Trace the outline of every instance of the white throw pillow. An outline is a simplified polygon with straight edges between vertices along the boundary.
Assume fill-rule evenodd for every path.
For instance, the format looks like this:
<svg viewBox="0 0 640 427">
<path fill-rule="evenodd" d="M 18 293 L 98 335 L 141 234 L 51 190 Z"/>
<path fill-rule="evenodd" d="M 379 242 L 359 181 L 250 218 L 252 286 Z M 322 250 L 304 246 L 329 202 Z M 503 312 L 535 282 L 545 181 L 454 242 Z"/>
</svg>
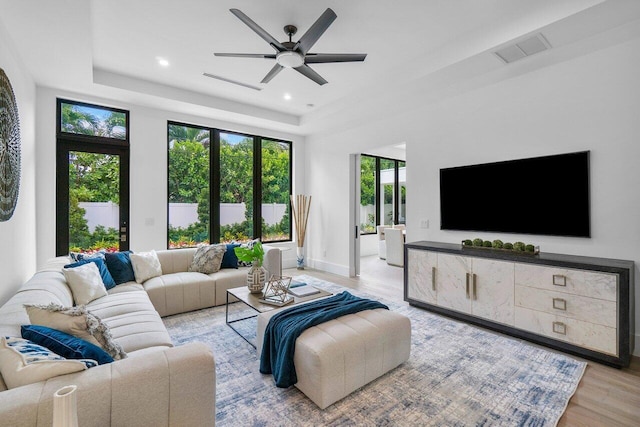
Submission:
<svg viewBox="0 0 640 427">
<path fill-rule="evenodd" d="M 95 263 L 91 262 L 80 266 L 71 268 L 63 268 L 63 273 L 68 284 L 71 289 L 74 299 L 77 305 L 84 305 L 96 299 L 108 295 L 98 268 Z"/>
<path fill-rule="evenodd" d="M 149 252 L 130 253 L 130 259 L 133 267 L 135 278 L 137 283 L 142 283 L 148 279 L 162 275 L 161 265 L 154 249 Z"/>
<path fill-rule="evenodd" d="M 14 388 L 29 384 L 40 382 L 56 376 L 82 371 L 92 366 L 96 366 L 98 362 L 87 360 L 67 360 L 43 347 L 23 338 L 9 337 L 0 337 L 0 371 L 8 389 Z"/>
<path fill-rule="evenodd" d="M 111 333 L 109 328 L 99 317 L 88 311 L 86 306 L 64 307 L 55 303 L 51 303 L 47 305 L 35 305 L 25 304 L 24 306 L 31 322 L 31 324 L 45 326 L 65 332 L 85 340 L 102 348 L 116 360 L 122 359 L 128 357 L 121 345 L 116 342 Z"/>
<path fill-rule="evenodd" d="M 66 308 L 53 303 L 48 306 L 44 306 L 25 304 L 24 307 L 29 317 L 31 324 L 44 326 L 64 332 L 82 339 L 100 347 L 98 340 L 88 331 L 86 309 L 82 311 L 77 309 L 80 307 Z"/>
</svg>

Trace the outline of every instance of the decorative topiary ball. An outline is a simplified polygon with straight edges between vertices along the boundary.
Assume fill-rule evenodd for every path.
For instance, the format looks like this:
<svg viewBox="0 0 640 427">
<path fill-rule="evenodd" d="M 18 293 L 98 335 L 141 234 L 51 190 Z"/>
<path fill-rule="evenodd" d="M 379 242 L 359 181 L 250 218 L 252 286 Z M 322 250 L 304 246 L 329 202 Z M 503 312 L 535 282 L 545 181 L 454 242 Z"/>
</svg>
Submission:
<svg viewBox="0 0 640 427">
<path fill-rule="evenodd" d="M 473 246 L 479 246 L 477 247 L 483 246 L 483 239 L 477 238 L 473 240 Z"/>
<path fill-rule="evenodd" d="M 525 251 L 528 252 L 535 252 L 535 248 L 534 245 L 530 244 L 527 244 L 525 247 Z"/>
<path fill-rule="evenodd" d="M 509 242 L 505 242 L 507 243 L 504 243 L 503 248 L 508 250 L 512 250 L 514 246 L 513 245 L 513 244 Z"/>
<path fill-rule="evenodd" d="M 492 242 L 487 240 L 486 239 L 483 243 L 483 246 L 486 247 L 491 248 L 492 246 Z"/>
<path fill-rule="evenodd" d="M 472 240 L 468 239 L 467 239 L 463 241 L 463 245 L 468 246 L 472 246 L 473 244 Z"/>
<path fill-rule="evenodd" d="M 502 241 L 500 240 L 494 240 L 492 243 L 493 248 L 499 249 L 503 248 L 504 245 Z"/>
<path fill-rule="evenodd" d="M 523 242 L 517 241 L 519 242 L 515 242 L 513 246 L 513 249 L 517 251 L 525 251 L 525 245 Z"/>
</svg>

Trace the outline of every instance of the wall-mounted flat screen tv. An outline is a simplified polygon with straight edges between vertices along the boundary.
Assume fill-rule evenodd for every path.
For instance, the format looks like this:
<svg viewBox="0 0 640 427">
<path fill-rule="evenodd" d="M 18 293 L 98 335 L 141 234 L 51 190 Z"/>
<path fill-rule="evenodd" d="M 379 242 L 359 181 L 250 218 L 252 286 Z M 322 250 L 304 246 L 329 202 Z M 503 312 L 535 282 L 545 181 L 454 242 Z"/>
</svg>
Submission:
<svg viewBox="0 0 640 427">
<path fill-rule="evenodd" d="M 580 237 L 590 237 L 589 151 L 556 155 L 440 169 L 440 190 L 441 230 L 480 231 Z"/>
</svg>

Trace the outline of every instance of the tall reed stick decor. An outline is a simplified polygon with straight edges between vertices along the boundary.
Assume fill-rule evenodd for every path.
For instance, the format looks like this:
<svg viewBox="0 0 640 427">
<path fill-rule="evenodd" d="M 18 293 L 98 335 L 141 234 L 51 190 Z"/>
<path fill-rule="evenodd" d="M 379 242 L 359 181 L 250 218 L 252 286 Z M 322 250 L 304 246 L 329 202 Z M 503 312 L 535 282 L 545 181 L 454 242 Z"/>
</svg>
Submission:
<svg viewBox="0 0 640 427">
<path fill-rule="evenodd" d="M 310 210 L 311 196 L 301 195 L 295 195 L 297 196 L 290 195 L 291 200 L 292 212 L 296 229 L 297 251 L 297 269 L 304 269 L 304 243 L 306 235 L 307 224 Z"/>
</svg>

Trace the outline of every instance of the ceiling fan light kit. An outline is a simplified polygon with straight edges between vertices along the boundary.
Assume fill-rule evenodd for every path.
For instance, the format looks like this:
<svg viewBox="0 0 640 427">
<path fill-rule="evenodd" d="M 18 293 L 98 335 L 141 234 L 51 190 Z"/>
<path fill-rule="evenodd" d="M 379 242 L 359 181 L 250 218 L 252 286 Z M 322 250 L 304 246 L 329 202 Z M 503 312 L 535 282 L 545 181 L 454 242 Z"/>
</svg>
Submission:
<svg viewBox="0 0 640 427">
<path fill-rule="evenodd" d="M 279 52 L 276 56 L 276 62 L 280 65 L 286 68 L 296 68 L 304 64 L 304 57 L 300 53 L 293 51 L 285 51 Z"/>
<path fill-rule="evenodd" d="M 333 10 L 327 8 L 324 12 L 299 40 L 294 43 L 291 38 L 297 31 L 297 27 L 293 25 L 284 25 L 284 31 L 290 39 L 284 42 L 279 42 L 250 18 L 238 9 L 230 9 L 230 11 L 270 45 L 278 53 L 274 54 L 215 53 L 213 55 L 225 57 L 256 58 L 275 59 L 276 63 L 260 83 L 267 83 L 284 68 L 292 68 L 320 85 L 327 84 L 326 80 L 307 65 L 311 63 L 354 62 L 363 62 L 367 54 L 342 54 L 308 53 L 312 47 L 337 17 Z"/>
</svg>

